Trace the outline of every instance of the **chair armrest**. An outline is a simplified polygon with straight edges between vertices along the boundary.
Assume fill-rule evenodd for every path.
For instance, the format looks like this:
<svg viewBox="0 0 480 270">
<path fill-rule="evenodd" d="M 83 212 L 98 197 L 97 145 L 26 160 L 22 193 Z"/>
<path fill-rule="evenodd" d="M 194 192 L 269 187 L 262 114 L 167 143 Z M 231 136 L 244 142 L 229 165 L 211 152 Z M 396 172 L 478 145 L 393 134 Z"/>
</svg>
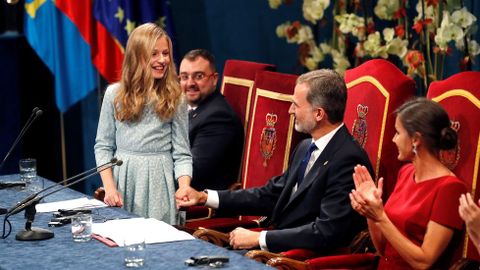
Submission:
<svg viewBox="0 0 480 270">
<path fill-rule="evenodd" d="M 103 202 L 104 200 L 105 195 L 105 191 L 104 187 L 99 187 L 99 189 L 98 187 L 94 193 L 94 196 L 93 197 L 98 200 Z"/>
<path fill-rule="evenodd" d="M 322 256 L 331 255 L 335 255 L 331 252 L 331 254 L 316 252 L 312 250 L 306 249 L 293 249 L 287 251 L 281 252 L 281 256 L 288 258 L 301 261 L 304 261 L 308 259 L 316 258 Z M 345 254 L 345 252 L 341 253 L 336 253 L 337 254 Z"/>
<path fill-rule="evenodd" d="M 181 231 L 183 231 L 188 233 L 192 235 L 193 235 L 193 234 L 196 230 L 186 227 L 182 225 L 178 225 L 178 224 L 176 225 L 171 225 L 175 228 Z"/>
<path fill-rule="evenodd" d="M 340 255 L 320 257 L 304 261 L 308 264 L 314 269 L 320 269 L 324 268 L 331 269 L 376 269 L 378 262 L 379 257 L 372 253 L 367 253 L 363 254 L 356 254 Z"/>
<path fill-rule="evenodd" d="M 191 206 L 180 210 L 186 210 L 186 221 L 196 221 L 208 219 L 212 217 L 213 215 L 213 209 L 205 206 Z"/>
<path fill-rule="evenodd" d="M 209 229 L 197 229 L 193 234 L 193 236 L 221 247 L 225 247 L 229 246 L 229 235 L 228 233 L 224 233 Z"/>
<path fill-rule="evenodd" d="M 357 234 L 352 241 L 349 246 L 350 253 L 354 254 L 361 253 L 375 253 L 376 251 L 375 247 L 371 239 L 368 229 L 365 229 Z"/>
<path fill-rule="evenodd" d="M 250 250 L 244 255 L 247 257 L 255 260 L 262 263 L 266 263 L 269 260 L 276 257 L 281 257 L 284 255 L 277 253 L 273 253 L 268 251 L 262 250 Z"/>
<path fill-rule="evenodd" d="M 267 261 L 267 265 L 283 270 L 308 270 L 313 269 L 305 262 L 283 257 L 276 257 Z"/>
<path fill-rule="evenodd" d="M 480 262 L 477 261 L 472 259 L 466 258 L 461 258 L 452 265 L 449 269 L 450 270 L 463 270 L 476 269 L 480 269 Z"/>
<path fill-rule="evenodd" d="M 242 227 L 248 229 L 258 228 L 258 222 L 250 220 L 238 220 L 238 218 L 226 217 L 225 218 L 219 217 L 214 217 L 210 219 L 193 221 L 188 219 L 185 226 L 191 228 L 196 229 L 200 229 L 205 228 L 214 230 L 226 233 L 228 233 L 238 227 Z"/>
<path fill-rule="evenodd" d="M 238 190 L 243 188 L 242 185 L 242 183 L 240 182 L 236 182 L 234 183 L 227 189 L 232 190 Z"/>
</svg>

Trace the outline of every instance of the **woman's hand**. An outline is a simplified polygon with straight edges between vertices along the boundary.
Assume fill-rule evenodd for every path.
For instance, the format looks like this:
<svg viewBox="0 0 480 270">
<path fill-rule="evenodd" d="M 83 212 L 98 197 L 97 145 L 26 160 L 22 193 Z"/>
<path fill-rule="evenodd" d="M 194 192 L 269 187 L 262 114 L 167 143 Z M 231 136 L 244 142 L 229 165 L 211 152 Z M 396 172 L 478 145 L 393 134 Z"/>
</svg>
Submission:
<svg viewBox="0 0 480 270">
<path fill-rule="evenodd" d="M 378 188 L 376 187 L 374 182 L 370 174 L 365 166 L 357 165 L 354 169 L 353 177 L 356 189 L 350 193 L 351 204 L 353 209 L 364 216 L 376 222 L 380 221 L 384 215 L 382 196 L 383 192 L 383 178 L 380 178 L 378 182 Z"/>
<path fill-rule="evenodd" d="M 121 207 L 123 206 L 123 202 L 122 198 L 120 194 L 115 187 L 110 187 L 112 188 L 105 188 L 105 194 L 104 201 L 107 205 L 112 206 L 116 206 Z"/>
<path fill-rule="evenodd" d="M 480 208 L 474 201 L 470 193 L 466 193 L 461 195 L 459 199 L 460 203 L 459 208 L 459 214 L 461 218 L 465 221 L 467 231 L 472 241 L 475 245 L 480 254 Z M 479 203 L 480 205 L 480 200 Z"/>
</svg>

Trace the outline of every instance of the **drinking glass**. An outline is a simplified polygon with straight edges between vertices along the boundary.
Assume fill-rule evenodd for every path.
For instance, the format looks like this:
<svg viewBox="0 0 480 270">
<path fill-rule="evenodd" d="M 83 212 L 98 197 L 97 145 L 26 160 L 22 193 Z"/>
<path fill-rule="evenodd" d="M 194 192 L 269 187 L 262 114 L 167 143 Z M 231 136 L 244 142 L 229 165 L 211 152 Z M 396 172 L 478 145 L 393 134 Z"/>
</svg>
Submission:
<svg viewBox="0 0 480 270">
<path fill-rule="evenodd" d="M 72 235 L 74 242 L 86 242 L 91 240 L 92 228 L 92 218 L 91 214 L 84 213 L 82 214 L 78 214 L 72 217 L 71 220 L 71 229 Z"/>
<path fill-rule="evenodd" d="M 28 184 L 29 183 L 37 177 L 36 163 L 36 159 L 31 158 L 28 158 L 24 159 L 20 159 L 19 162 L 19 169 L 20 177 L 22 181 Z"/>
<path fill-rule="evenodd" d="M 145 262 L 145 256 L 146 258 L 145 251 L 146 245 L 144 236 L 141 234 L 132 234 L 125 237 L 124 243 L 124 263 L 126 267 L 142 267 Z"/>
</svg>

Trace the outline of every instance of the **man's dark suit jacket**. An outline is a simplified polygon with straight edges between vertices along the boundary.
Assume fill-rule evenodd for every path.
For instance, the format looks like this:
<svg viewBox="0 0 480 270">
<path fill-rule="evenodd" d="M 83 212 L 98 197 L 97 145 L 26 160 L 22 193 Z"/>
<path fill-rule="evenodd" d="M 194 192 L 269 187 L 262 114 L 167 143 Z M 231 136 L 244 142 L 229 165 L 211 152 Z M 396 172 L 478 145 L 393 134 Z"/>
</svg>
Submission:
<svg viewBox="0 0 480 270">
<path fill-rule="evenodd" d="M 344 125 L 335 134 L 307 174 L 296 192 L 292 196 L 292 190 L 297 181 L 297 172 L 302 159 L 303 159 L 312 139 L 306 139 L 299 144 L 293 154 L 293 159 L 288 168 L 283 175 L 272 178 L 265 186 L 246 190 L 228 191 L 219 191 L 219 207 L 217 211 L 221 213 L 258 215 L 270 217 L 273 230 L 268 231 L 266 237 L 266 243 L 270 251 L 277 252 L 298 248 L 304 248 L 326 252 L 340 246 L 347 246 L 356 234 L 366 227 L 366 220 L 351 208 L 349 194 L 354 187 L 354 182 L 352 177 L 354 166 L 358 164 L 366 165 L 373 176 L 373 170 L 366 153 L 352 137 Z"/>
<path fill-rule="evenodd" d="M 190 144 L 193 160 L 193 175 L 191 186 L 197 190 L 210 189 L 226 189 L 238 179 L 243 147 L 244 136 L 242 125 L 238 117 L 233 110 L 220 93 L 216 91 L 206 98 L 193 112 L 189 113 L 189 136 Z"/>
</svg>

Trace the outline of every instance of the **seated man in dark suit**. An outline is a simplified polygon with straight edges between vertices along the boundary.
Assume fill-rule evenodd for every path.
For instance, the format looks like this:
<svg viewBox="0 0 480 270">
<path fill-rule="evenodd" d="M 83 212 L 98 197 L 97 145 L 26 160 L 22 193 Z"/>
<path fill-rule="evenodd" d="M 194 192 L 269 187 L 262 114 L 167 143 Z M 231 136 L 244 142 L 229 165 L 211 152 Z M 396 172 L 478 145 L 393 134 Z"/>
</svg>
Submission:
<svg viewBox="0 0 480 270">
<path fill-rule="evenodd" d="M 274 252 L 278 252 L 297 248 L 306 248 L 326 253 L 337 247 L 348 245 L 355 235 L 367 226 L 365 219 L 355 213 L 350 205 L 349 194 L 354 187 L 352 176 L 354 165 L 363 164 L 373 173 L 372 167 L 366 153 L 352 137 L 343 123 L 347 92 L 343 78 L 334 71 L 324 69 L 306 73 L 298 78 L 289 112 L 295 116 L 295 130 L 309 134 L 313 137 L 302 141 L 295 150 L 289 167 L 282 175 L 272 178 L 265 186 L 251 189 L 231 191 L 213 191 L 201 192 L 191 189 L 184 190 L 182 194 L 177 194 L 177 204 L 184 206 L 203 204 L 217 208 L 217 212 L 266 216 L 270 218 L 271 230 L 258 232 L 237 228 L 230 233 L 230 245 L 236 249 L 248 249 L 260 247 Z"/>
<path fill-rule="evenodd" d="M 193 175 L 191 185 L 194 189 L 202 190 L 206 188 L 215 189 L 226 189 L 234 183 L 238 178 L 239 169 L 243 150 L 243 127 L 238 117 L 220 92 L 216 90 L 218 75 L 216 71 L 214 56 L 205 50 L 197 49 L 189 52 L 185 55 L 180 65 L 179 72 L 180 83 L 186 97 L 189 107 L 189 138 L 193 161 Z"/>
</svg>

